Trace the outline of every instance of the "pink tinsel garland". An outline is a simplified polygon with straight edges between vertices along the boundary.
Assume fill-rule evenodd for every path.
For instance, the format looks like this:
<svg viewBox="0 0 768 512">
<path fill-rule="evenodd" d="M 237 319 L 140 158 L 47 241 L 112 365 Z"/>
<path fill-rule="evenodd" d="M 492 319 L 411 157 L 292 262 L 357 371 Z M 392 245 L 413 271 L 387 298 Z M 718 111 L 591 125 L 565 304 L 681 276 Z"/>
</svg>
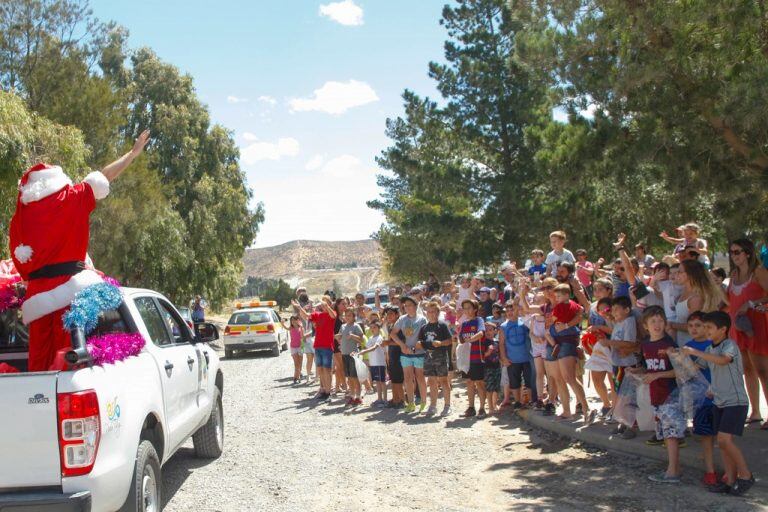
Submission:
<svg viewBox="0 0 768 512">
<path fill-rule="evenodd" d="M 99 336 L 95 336 L 87 340 L 87 349 L 95 365 L 111 364 L 139 354 L 145 345 L 145 341 L 141 334 L 113 333 Z"/>
</svg>

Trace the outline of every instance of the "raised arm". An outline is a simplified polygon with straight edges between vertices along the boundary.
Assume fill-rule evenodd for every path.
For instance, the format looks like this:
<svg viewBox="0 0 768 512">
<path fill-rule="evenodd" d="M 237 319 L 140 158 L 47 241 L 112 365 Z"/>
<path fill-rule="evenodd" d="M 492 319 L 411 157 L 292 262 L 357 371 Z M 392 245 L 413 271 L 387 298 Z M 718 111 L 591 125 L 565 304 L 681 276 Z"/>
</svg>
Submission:
<svg viewBox="0 0 768 512">
<path fill-rule="evenodd" d="M 110 182 L 114 181 L 141 153 L 148 142 L 150 134 L 149 130 L 144 130 L 136 140 L 132 149 L 121 157 L 103 168 L 101 172 L 107 179 Z"/>
</svg>

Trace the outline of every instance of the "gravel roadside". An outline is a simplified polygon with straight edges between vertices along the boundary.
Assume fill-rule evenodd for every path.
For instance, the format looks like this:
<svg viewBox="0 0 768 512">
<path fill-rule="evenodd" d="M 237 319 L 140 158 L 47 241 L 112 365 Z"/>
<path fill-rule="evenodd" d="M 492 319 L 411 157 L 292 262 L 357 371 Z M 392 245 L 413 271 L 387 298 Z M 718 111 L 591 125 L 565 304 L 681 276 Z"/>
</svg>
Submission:
<svg viewBox="0 0 768 512">
<path fill-rule="evenodd" d="M 463 420 L 457 414 L 465 408 L 463 388 L 454 390 L 454 416 L 438 419 L 363 406 L 346 412 L 341 399 L 319 406 L 310 399 L 315 387 L 291 385 L 292 361 L 285 352 L 278 359 L 256 353 L 221 361 L 224 370 L 225 454 L 215 462 L 196 459 L 190 444 L 181 449 L 163 469 L 165 511 L 222 511 L 385 510 L 491 511 L 496 510 L 698 510 L 743 511 L 761 509 L 766 497 L 754 493 L 749 499 L 715 496 L 705 491 L 697 482 L 700 475 L 687 474 L 682 485 L 662 486 L 647 481 L 647 474 L 662 469 L 658 464 L 635 458 L 612 455 L 527 427 L 508 413 L 482 420 Z"/>
</svg>

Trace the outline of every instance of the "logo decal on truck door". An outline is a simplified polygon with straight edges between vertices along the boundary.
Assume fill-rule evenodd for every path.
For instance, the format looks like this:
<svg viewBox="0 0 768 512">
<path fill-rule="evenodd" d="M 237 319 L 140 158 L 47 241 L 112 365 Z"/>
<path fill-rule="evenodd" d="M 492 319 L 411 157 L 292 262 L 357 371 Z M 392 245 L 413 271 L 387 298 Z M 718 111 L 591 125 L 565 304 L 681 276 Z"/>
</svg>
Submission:
<svg viewBox="0 0 768 512">
<path fill-rule="evenodd" d="M 29 405 L 40 404 L 48 404 L 50 401 L 48 397 L 41 393 L 38 393 L 28 399 L 28 403 Z"/>
<path fill-rule="evenodd" d="M 120 419 L 121 413 L 121 409 L 116 396 L 112 401 L 106 403 L 106 410 L 108 421 L 106 428 L 106 433 L 115 432 L 119 438 L 121 427 L 121 423 Z"/>
</svg>

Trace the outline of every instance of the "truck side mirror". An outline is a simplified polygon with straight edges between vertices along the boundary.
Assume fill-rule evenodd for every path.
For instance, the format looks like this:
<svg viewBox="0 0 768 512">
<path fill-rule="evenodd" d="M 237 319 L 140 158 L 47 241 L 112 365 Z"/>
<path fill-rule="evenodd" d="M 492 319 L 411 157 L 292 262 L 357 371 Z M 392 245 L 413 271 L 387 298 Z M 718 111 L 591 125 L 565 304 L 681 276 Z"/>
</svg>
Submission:
<svg viewBox="0 0 768 512">
<path fill-rule="evenodd" d="M 195 331 L 199 341 L 205 343 L 209 343 L 215 341 L 219 339 L 219 332 L 217 327 L 213 323 L 205 322 L 195 323 Z"/>
</svg>

